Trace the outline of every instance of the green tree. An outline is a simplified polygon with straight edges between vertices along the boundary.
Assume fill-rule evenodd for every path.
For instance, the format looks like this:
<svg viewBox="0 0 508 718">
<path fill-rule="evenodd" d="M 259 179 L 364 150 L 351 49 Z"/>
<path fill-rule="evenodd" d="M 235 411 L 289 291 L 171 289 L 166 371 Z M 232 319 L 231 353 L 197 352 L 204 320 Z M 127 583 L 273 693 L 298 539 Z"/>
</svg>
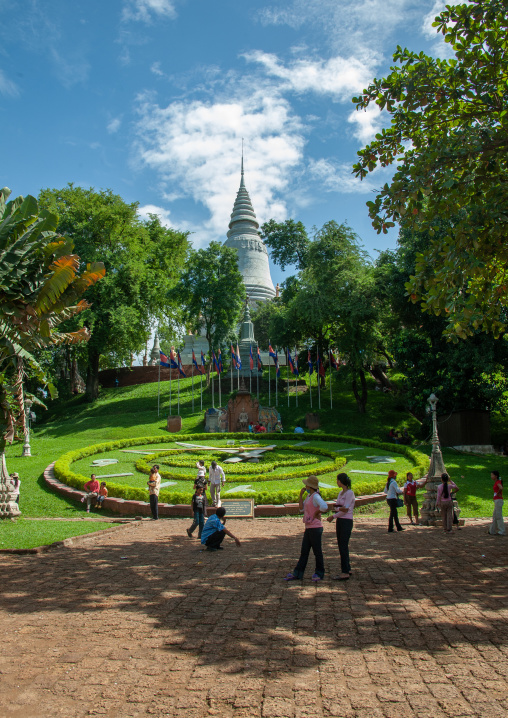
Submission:
<svg viewBox="0 0 508 718">
<path fill-rule="evenodd" d="M 20 415 L 24 420 L 24 381 L 27 367 L 43 385 L 47 380 L 47 376 L 35 357 L 35 353 L 63 344 L 74 344 L 88 340 L 89 332 L 84 327 L 68 332 L 60 331 L 60 325 L 88 309 L 90 304 L 81 298 L 82 294 L 105 276 L 104 266 L 100 263 L 86 265 L 80 275 L 80 258 L 74 254 L 72 241 L 56 233 L 57 217 L 49 212 L 39 210 L 37 201 L 31 196 L 21 197 L 6 203 L 11 191 L 6 188 L 0 190 L 0 452 L 1 459 L 0 478 L 4 482 L 7 478 L 4 450 L 7 443 L 13 441 L 15 420 Z"/>
<path fill-rule="evenodd" d="M 272 260 L 284 270 L 287 266 L 294 265 L 297 270 L 301 270 L 307 265 L 307 255 L 310 242 L 305 227 L 300 221 L 296 222 L 292 219 L 288 219 L 283 222 L 279 223 L 272 219 L 261 226 L 261 235 L 265 243 L 270 249 L 270 253 Z"/>
<path fill-rule="evenodd" d="M 448 6 L 433 23 L 456 55 L 450 60 L 438 59 L 398 47 L 393 57 L 398 64 L 386 78 L 375 81 L 354 100 L 358 110 L 364 110 L 373 102 L 391 115 L 391 126 L 377 135 L 374 141 L 358 153 L 360 158 L 353 171 L 362 179 L 377 167 L 398 163 L 392 182 L 384 185 L 374 201 L 367 203 L 374 227 L 381 233 L 403 220 L 428 233 L 428 243 L 416 259 L 414 275 L 408 279 L 406 290 L 412 301 L 421 301 L 423 310 L 446 318 L 446 334 L 455 341 L 482 329 L 498 336 L 507 327 L 508 285 L 508 256 L 505 249 L 508 211 L 508 0 L 473 0 L 468 4 Z M 439 231 L 442 218 L 449 220 L 448 232 Z"/>
<path fill-rule="evenodd" d="M 91 306 L 81 317 L 81 322 L 90 329 L 91 335 L 86 354 L 86 396 L 89 401 L 97 399 L 99 386 L 99 370 L 101 366 L 115 366 L 130 359 L 131 353 L 141 350 L 147 339 L 154 322 L 172 320 L 178 307 L 173 291 L 188 253 L 187 233 L 165 228 L 154 214 L 145 223 L 137 216 L 138 203 L 127 204 L 121 197 L 108 190 L 83 189 L 70 184 L 62 189 L 45 189 L 40 194 L 40 204 L 59 215 L 58 230 L 72 238 L 80 255 L 103 261 L 107 271 L 105 280 L 90 291 Z"/>
<path fill-rule="evenodd" d="M 233 333 L 241 317 L 242 309 L 246 296 L 243 278 L 238 268 L 237 250 L 227 247 L 213 240 L 206 249 L 195 250 L 191 252 L 176 292 L 183 308 L 183 316 L 186 326 L 195 331 L 203 329 L 211 351 L 223 346 Z"/>
</svg>

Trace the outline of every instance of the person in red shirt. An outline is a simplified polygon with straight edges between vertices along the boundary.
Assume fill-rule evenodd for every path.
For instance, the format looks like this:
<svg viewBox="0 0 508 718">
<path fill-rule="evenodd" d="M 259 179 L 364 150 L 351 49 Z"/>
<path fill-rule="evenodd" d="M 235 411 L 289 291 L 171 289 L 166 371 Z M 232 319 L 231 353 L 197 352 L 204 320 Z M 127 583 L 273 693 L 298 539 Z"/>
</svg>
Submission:
<svg viewBox="0 0 508 718">
<path fill-rule="evenodd" d="M 98 496 L 100 488 L 100 484 L 96 478 L 95 474 L 91 474 L 91 480 L 84 484 L 84 490 L 88 492 L 81 500 L 83 504 L 86 499 L 87 508 L 86 510 L 89 514 L 92 501 L 96 500 Z"/>
<path fill-rule="evenodd" d="M 505 529 L 502 512 L 503 502 L 503 483 L 500 478 L 499 471 L 495 470 L 491 472 L 491 480 L 493 481 L 494 503 L 494 508 L 492 520 L 488 533 L 490 535 L 505 535 Z"/>
<path fill-rule="evenodd" d="M 411 524 L 419 525 L 419 520 L 418 505 L 416 496 L 416 492 L 418 485 L 414 478 L 413 474 L 411 472 L 407 472 L 406 477 L 406 482 L 404 486 L 404 501 L 407 510 L 407 514 Z M 413 523 L 412 512 L 413 512 L 415 521 Z"/>
</svg>

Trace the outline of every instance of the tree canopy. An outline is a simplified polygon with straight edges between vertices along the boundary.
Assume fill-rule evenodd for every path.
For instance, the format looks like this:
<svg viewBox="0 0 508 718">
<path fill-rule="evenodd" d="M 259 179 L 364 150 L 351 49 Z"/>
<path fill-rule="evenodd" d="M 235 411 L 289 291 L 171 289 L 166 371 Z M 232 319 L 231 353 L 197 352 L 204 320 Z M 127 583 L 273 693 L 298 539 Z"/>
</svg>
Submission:
<svg viewBox="0 0 508 718">
<path fill-rule="evenodd" d="M 242 275 L 238 268 L 237 250 L 227 247 L 213 240 L 206 249 L 192 250 L 176 291 L 183 309 L 183 318 L 187 326 L 194 331 L 203 329 L 211 351 L 223 345 L 233 332 L 240 319 L 242 307 L 246 297 L 245 288 Z"/>
<path fill-rule="evenodd" d="M 131 353 L 140 350 L 148 338 L 151 326 L 159 320 L 168 319 L 177 304 L 173 291 L 187 255 L 189 245 L 186 233 L 164 227 L 155 215 L 142 222 L 137 213 L 138 203 L 127 203 L 109 190 L 82 189 L 71 184 L 62 189 L 45 189 L 40 194 L 40 203 L 58 215 L 58 230 L 72 238 L 79 254 L 90 259 L 103 261 L 107 271 L 105 279 L 90 291 L 91 306 L 81 315 L 81 322 L 90 329 L 91 337 L 87 345 L 86 368 L 87 372 L 86 389 L 88 400 L 93 401 L 98 396 L 98 374 L 102 357 L 111 366 L 130 360 Z"/>
<path fill-rule="evenodd" d="M 456 341 L 482 329 L 497 336 L 506 329 L 508 300 L 508 258 L 505 239 L 508 218 L 508 0 L 473 0 L 467 4 L 448 6 L 433 22 L 454 53 L 453 59 L 439 59 L 398 47 L 392 59 L 398 63 L 387 77 L 374 80 L 359 97 L 353 98 L 358 110 L 365 110 L 373 102 L 391 115 L 391 126 L 377 135 L 374 141 L 358 153 L 360 158 L 354 169 L 357 176 L 364 178 L 377 167 L 398 163 L 392 181 L 383 186 L 374 201 L 368 202 L 369 213 L 378 232 L 383 232 L 403 220 L 428 233 L 428 244 L 416 258 L 414 274 L 408 279 L 406 290 L 412 301 L 421 301 L 423 310 L 445 317 L 447 335 Z M 449 220 L 447 233 L 438 232 L 442 218 Z"/>
</svg>

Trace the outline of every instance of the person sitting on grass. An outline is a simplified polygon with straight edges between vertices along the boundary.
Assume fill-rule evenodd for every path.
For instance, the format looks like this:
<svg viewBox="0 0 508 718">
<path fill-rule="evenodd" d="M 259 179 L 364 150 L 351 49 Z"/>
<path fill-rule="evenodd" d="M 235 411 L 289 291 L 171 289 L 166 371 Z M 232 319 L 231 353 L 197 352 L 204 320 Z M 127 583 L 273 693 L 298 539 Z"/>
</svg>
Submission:
<svg viewBox="0 0 508 718">
<path fill-rule="evenodd" d="M 240 540 L 229 531 L 226 529 L 223 520 L 227 510 L 223 507 L 219 507 L 215 514 L 211 515 L 207 520 L 201 534 L 201 544 L 206 546 L 207 551 L 214 551 L 224 549 L 221 545 L 225 535 L 226 535 L 233 539 L 239 548 L 241 545 Z"/>
<path fill-rule="evenodd" d="M 299 424 L 297 425 L 296 426 L 294 430 L 294 433 L 297 433 L 304 434 L 304 430 Z"/>
<path fill-rule="evenodd" d="M 98 496 L 100 486 L 95 474 L 91 474 L 91 480 L 84 484 L 84 489 L 87 493 L 81 500 L 82 503 L 86 502 L 87 507 L 86 510 L 88 514 L 93 500 L 94 503 Z"/>
<path fill-rule="evenodd" d="M 97 501 L 96 508 L 101 509 L 103 505 L 103 503 L 105 499 L 108 495 L 108 491 L 107 489 L 106 482 L 102 482 L 100 486 L 99 493 L 97 497 Z"/>
</svg>

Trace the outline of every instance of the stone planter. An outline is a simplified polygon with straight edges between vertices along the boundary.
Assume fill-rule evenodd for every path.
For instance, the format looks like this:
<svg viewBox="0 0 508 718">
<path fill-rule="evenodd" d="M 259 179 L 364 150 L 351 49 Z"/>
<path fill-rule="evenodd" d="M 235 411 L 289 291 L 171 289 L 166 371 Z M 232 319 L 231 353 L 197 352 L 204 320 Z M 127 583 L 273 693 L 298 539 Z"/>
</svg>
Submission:
<svg viewBox="0 0 508 718">
<path fill-rule="evenodd" d="M 182 420 L 181 416 L 177 415 L 178 416 L 168 416 L 167 421 L 167 428 L 168 432 L 172 433 L 176 433 L 181 431 L 182 425 Z"/>
</svg>

